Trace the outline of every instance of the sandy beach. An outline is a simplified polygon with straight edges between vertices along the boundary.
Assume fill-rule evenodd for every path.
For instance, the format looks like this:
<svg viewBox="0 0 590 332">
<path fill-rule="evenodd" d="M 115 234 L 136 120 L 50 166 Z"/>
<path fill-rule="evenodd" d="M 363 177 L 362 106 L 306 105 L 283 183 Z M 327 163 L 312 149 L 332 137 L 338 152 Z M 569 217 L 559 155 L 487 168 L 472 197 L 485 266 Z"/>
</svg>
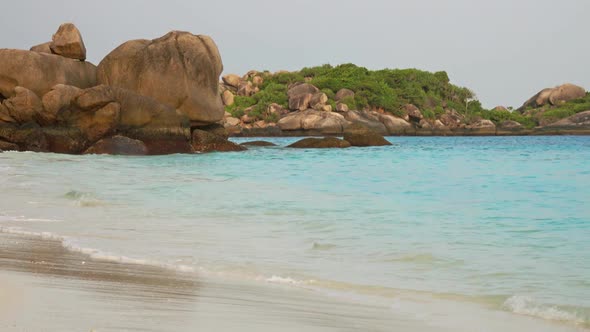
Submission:
<svg viewBox="0 0 590 332">
<path fill-rule="evenodd" d="M 395 306 L 363 303 L 280 285 L 207 280 L 192 274 L 175 272 L 156 267 L 92 260 L 82 254 L 68 251 L 57 241 L 19 235 L 0 233 L 0 330 L 5 331 L 252 331 L 392 331 L 474 331 L 518 331 L 522 330 L 549 331 L 576 331 L 573 327 L 548 324 L 537 319 L 516 316 L 501 312 L 465 312 L 460 302 L 450 306 L 438 304 L 439 312 L 432 312 L 433 303 L 400 299 Z M 418 314 L 421 305 L 425 314 Z"/>
</svg>

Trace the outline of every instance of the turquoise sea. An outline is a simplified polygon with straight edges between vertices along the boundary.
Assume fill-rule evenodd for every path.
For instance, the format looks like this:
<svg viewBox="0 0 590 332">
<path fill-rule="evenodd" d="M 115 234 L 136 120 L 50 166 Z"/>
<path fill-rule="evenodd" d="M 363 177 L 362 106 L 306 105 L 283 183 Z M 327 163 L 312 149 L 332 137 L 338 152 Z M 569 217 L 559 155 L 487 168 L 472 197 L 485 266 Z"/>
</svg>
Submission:
<svg viewBox="0 0 590 332">
<path fill-rule="evenodd" d="M 297 138 L 272 138 L 278 147 L 252 147 L 247 152 L 146 157 L 90 156 L 8 152 L 0 154 L 0 227 L 3 232 L 30 234 L 61 240 L 68 249 L 84 252 L 96 258 L 159 266 L 221 278 L 247 279 L 264 283 L 279 283 L 326 293 L 386 300 L 409 293 L 445 298 L 580 327 L 590 326 L 590 137 L 390 137 L 391 147 L 303 150 L 284 148 Z M 233 139 L 239 143 L 252 139 Z"/>
</svg>

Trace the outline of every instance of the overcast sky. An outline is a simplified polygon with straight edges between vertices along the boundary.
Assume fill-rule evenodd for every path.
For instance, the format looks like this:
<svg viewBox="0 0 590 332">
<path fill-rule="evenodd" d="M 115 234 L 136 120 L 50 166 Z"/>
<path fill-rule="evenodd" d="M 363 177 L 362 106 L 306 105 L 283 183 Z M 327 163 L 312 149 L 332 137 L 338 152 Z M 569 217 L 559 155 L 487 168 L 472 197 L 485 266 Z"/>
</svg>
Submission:
<svg viewBox="0 0 590 332">
<path fill-rule="evenodd" d="M 74 22 L 81 31 L 88 51 L 88 60 L 96 64 L 114 48 L 126 40 L 142 38 L 153 39 L 171 30 L 182 30 L 209 35 L 216 41 L 221 53 L 226 73 L 234 72 L 242 74 L 251 69 L 294 70 L 307 66 L 326 64 L 354 63 L 371 69 L 392 68 L 415 68 L 433 71 L 446 70 L 453 83 L 468 87 L 474 91 L 485 106 L 520 106 L 528 97 L 545 87 L 571 82 L 590 89 L 590 0 L 417 0 L 299 0 L 281 1 L 277 0 L 141 1 L 103 0 L 99 1 L 39 0 L 18 0 L 2 4 L 0 48 L 25 48 L 48 41 L 61 22 Z"/>
</svg>

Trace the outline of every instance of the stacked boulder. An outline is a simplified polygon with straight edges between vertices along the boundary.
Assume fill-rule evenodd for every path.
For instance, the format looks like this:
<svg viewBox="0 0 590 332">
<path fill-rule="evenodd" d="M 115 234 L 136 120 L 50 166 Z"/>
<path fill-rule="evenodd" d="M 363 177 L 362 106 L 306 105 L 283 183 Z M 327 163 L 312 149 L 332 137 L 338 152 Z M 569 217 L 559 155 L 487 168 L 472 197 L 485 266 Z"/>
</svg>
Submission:
<svg viewBox="0 0 590 332">
<path fill-rule="evenodd" d="M 71 23 L 61 25 L 50 42 L 32 47 L 30 51 L 5 49 L 0 49 L 0 145 L 4 150 L 11 149 L 68 153 L 156 154 L 179 153 L 190 153 L 201 150 L 201 141 L 195 142 L 192 132 L 198 128 L 208 130 L 223 117 L 224 113 L 217 82 L 223 67 L 216 45 L 209 37 L 174 31 L 154 40 L 137 40 L 126 42 L 111 52 L 97 67 L 86 61 L 86 49 L 79 30 Z M 227 141 L 223 131 L 221 139 Z"/>
</svg>

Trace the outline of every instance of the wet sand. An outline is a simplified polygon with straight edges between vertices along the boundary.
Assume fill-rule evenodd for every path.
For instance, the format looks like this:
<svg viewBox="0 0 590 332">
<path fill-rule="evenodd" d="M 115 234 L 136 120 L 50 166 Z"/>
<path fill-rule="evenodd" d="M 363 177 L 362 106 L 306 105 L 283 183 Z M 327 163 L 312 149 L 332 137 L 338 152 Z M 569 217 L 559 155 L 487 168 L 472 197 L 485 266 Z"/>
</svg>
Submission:
<svg viewBox="0 0 590 332">
<path fill-rule="evenodd" d="M 92 260 L 83 254 L 65 250 L 59 241 L 10 234 L 0 233 L 0 331 L 265 331 L 511 331 L 576 331 L 574 327 L 548 323 L 527 317 L 520 317 L 502 312 L 485 312 L 485 316 L 477 317 L 485 311 L 468 312 L 458 304 L 452 307 L 441 306 L 440 312 L 432 311 L 429 303 L 405 302 L 399 306 L 363 303 L 324 295 L 317 292 L 280 285 L 207 279 L 194 274 L 177 272 L 157 267 Z"/>
</svg>

